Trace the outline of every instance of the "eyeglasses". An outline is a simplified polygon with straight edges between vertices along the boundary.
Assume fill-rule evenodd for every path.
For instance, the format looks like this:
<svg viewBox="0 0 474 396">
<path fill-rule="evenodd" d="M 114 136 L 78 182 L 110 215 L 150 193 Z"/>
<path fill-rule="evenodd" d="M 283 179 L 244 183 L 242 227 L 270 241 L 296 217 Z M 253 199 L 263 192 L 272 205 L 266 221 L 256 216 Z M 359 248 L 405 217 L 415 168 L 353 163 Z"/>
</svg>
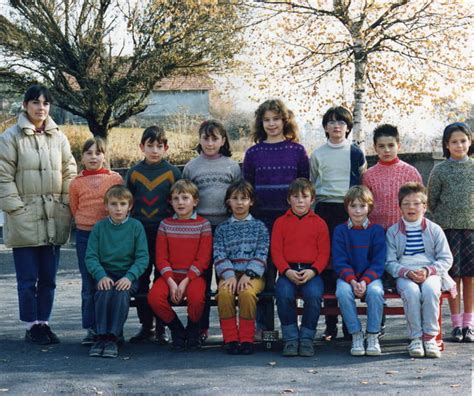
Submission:
<svg viewBox="0 0 474 396">
<path fill-rule="evenodd" d="M 425 204 L 421 202 L 405 202 L 401 204 L 401 207 L 406 208 L 410 208 L 408 207 L 415 206 L 413 207 L 418 208 Z"/>
<path fill-rule="evenodd" d="M 345 121 L 341 120 L 331 120 L 327 122 L 328 127 L 329 126 L 345 126 L 348 124 Z"/>
</svg>

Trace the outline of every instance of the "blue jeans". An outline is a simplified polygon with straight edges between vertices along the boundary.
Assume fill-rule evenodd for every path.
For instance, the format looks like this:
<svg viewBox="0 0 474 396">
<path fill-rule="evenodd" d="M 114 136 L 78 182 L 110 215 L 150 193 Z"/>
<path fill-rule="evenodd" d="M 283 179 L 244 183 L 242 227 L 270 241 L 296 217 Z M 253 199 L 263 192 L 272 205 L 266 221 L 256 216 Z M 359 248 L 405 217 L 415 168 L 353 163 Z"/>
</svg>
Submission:
<svg viewBox="0 0 474 396">
<path fill-rule="evenodd" d="M 383 314 L 384 294 L 383 285 L 381 279 L 377 279 L 368 284 L 367 287 L 365 298 L 367 305 L 367 333 L 379 333 Z M 361 331 L 362 329 L 360 321 L 357 315 L 357 309 L 353 289 L 351 285 L 342 279 L 338 279 L 337 282 L 336 296 L 342 313 L 343 319 L 350 334 L 353 334 Z"/>
<path fill-rule="evenodd" d="M 13 255 L 16 273 L 19 304 L 20 320 L 25 322 L 44 321 L 48 321 L 50 317 L 53 305 L 56 285 L 56 275 L 59 263 L 60 246 L 46 245 L 45 246 L 31 247 L 13 248 Z"/>
<path fill-rule="evenodd" d="M 76 232 L 76 248 L 78 263 L 78 265 L 82 280 L 81 297 L 82 302 L 81 306 L 82 318 L 82 327 L 85 329 L 95 329 L 95 308 L 94 297 L 96 289 L 95 281 L 94 280 L 87 270 L 85 262 L 85 258 L 87 247 L 87 243 L 91 232 L 77 229 Z"/>
<path fill-rule="evenodd" d="M 283 341 L 292 341 L 300 339 L 308 339 L 313 340 L 316 332 L 316 328 L 320 313 L 321 303 L 324 287 L 320 276 L 316 276 L 305 284 L 298 286 L 293 283 L 285 276 L 280 276 L 277 281 L 275 293 L 278 313 L 281 324 Z M 304 302 L 302 321 L 300 329 L 298 329 L 297 321 L 296 300 L 296 295 L 301 295 Z"/>
</svg>

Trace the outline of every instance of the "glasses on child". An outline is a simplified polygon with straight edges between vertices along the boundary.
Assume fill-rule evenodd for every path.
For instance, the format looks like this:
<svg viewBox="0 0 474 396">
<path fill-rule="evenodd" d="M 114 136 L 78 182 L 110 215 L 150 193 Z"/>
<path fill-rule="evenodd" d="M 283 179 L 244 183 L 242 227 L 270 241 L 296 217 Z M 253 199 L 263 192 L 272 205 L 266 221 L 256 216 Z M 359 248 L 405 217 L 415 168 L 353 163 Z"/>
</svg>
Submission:
<svg viewBox="0 0 474 396">
<path fill-rule="evenodd" d="M 347 125 L 345 121 L 341 120 L 331 120 L 329 121 L 328 121 L 327 125 L 332 126 L 342 126 L 340 127 Z"/>
<path fill-rule="evenodd" d="M 422 202 L 404 202 L 400 205 L 404 208 L 408 208 L 412 206 L 415 206 L 413 207 L 418 208 L 425 204 Z"/>
</svg>

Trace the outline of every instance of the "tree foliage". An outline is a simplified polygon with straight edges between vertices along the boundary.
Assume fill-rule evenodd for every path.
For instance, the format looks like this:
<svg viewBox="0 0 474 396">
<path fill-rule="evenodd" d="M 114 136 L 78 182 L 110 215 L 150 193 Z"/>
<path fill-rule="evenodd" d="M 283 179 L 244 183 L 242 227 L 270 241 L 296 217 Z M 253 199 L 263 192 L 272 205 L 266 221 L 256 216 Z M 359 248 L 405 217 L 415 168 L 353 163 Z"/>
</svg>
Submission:
<svg viewBox="0 0 474 396">
<path fill-rule="evenodd" d="M 176 74 L 200 73 L 218 70 L 230 64 L 234 53 L 240 48 L 239 19 L 234 5 L 219 1 L 165 0 L 128 1 L 112 0 L 10 0 L 10 15 L 0 15 L 0 52 L 7 64 L 0 69 L 1 80 L 10 82 L 20 90 L 34 81 L 39 81 L 50 87 L 57 105 L 73 114 L 85 118 L 93 134 L 106 137 L 109 130 L 147 108 L 146 99 L 157 81 Z"/>
</svg>

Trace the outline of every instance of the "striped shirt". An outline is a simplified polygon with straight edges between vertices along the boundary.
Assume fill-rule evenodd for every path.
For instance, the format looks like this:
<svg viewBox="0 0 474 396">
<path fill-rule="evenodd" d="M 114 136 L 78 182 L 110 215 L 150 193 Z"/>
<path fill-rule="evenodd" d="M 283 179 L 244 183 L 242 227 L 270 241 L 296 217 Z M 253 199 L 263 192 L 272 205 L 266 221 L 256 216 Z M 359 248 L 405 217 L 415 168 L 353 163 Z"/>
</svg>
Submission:
<svg viewBox="0 0 474 396">
<path fill-rule="evenodd" d="M 404 253 L 404 255 L 409 256 L 413 256 L 419 254 L 424 254 L 425 250 L 422 235 L 421 221 L 413 223 L 405 222 L 406 226 L 406 234 L 407 238 Z"/>
</svg>

